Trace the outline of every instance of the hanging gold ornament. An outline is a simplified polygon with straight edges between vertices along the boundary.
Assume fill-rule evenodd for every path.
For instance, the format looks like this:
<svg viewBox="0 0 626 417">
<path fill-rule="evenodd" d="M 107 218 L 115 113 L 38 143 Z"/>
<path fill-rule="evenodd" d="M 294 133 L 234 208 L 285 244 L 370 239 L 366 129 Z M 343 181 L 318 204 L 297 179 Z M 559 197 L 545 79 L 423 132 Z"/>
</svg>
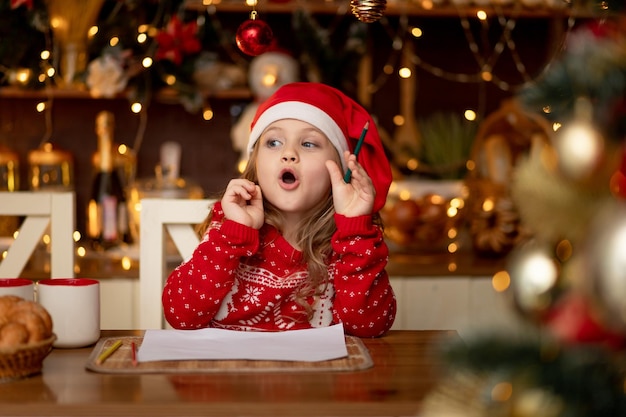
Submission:
<svg viewBox="0 0 626 417">
<path fill-rule="evenodd" d="M 88 62 L 88 30 L 95 25 L 104 0 L 46 0 L 55 46 L 59 47 L 60 57 L 55 57 L 55 63 L 58 67 L 60 77 L 55 77 L 56 81 L 61 88 L 84 88 L 84 84 L 81 80 L 81 75 L 86 71 Z"/>
<path fill-rule="evenodd" d="M 351 0 L 350 4 L 352 12 L 357 18 L 359 20 L 366 23 L 371 23 L 376 21 L 380 19 L 384 14 L 386 7 L 386 0 Z"/>
</svg>

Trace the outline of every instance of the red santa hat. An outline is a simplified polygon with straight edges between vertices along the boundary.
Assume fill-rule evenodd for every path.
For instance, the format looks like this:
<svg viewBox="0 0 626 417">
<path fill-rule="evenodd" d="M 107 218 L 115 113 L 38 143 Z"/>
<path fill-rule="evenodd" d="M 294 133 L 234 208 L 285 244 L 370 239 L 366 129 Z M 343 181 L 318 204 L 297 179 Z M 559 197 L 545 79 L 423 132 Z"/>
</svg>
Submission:
<svg viewBox="0 0 626 417">
<path fill-rule="evenodd" d="M 384 206 L 392 179 L 391 169 L 375 124 L 370 114 L 360 105 L 340 91 L 325 84 L 306 82 L 296 82 L 284 85 L 260 105 L 252 122 L 248 145 L 248 154 L 252 151 L 255 144 L 265 129 L 273 122 L 283 119 L 294 119 L 306 122 L 320 129 L 335 147 L 340 156 L 344 172 L 348 169 L 342 156 L 345 150 L 353 152 L 365 125 L 369 122 L 369 128 L 357 158 L 372 180 L 376 193 L 373 212 L 377 212 Z"/>
</svg>

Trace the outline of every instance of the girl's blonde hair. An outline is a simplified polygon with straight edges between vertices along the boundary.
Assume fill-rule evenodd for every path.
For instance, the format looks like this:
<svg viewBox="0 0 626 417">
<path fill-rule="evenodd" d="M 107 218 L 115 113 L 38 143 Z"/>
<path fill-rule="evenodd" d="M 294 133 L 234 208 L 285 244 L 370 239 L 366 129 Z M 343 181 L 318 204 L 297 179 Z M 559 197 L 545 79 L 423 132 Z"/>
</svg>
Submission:
<svg viewBox="0 0 626 417">
<path fill-rule="evenodd" d="M 296 301 L 307 311 L 307 320 L 311 319 L 313 312 L 313 307 L 305 300 L 311 296 L 318 296 L 324 293 L 329 281 L 328 263 L 332 252 L 331 239 L 336 230 L 336 226 L 334 218 L 335 211 L 333 202 L 332 193 L 329 192 L 327 198 L 321 201 L 312 209 L 310 214 L 298 227 L 297 241 L 303 255 L 303 264 L 307 264 L 308 280 L 297 290 Z M 263 204 L 266 223 L 275 227 L 282 233 L 282 213 L 264 199 Z M 258 152 L 258 141 L 254 147 L 247 165 L 241 177 L 258 184 L 258 178 L 256 172 L 256 159 Z M 213 210 L 198 229 L 199 233 L 203 235 L 211 222 Z M 380 225 L 380 216 L 376 213 L 373 218 L 376 223 Z"/>
</svg>

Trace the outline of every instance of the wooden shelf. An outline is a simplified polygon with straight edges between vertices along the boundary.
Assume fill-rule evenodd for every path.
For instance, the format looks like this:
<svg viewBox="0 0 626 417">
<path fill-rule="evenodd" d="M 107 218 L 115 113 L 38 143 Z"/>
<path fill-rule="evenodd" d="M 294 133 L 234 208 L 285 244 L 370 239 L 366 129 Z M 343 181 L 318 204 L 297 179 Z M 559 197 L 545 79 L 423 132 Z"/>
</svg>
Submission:
<svg viewBox="0 0 626 417">
<path fill-rule="evenodd" d="M 202 93 L 202 96 L 208 99 L 235 100 L 252 100 L 252 93 L 248 87 L 238 87 L 230 89 L 214 92 L 208 92 Z M 164 103 L 180 103 L 177 92 L 174 89 L 166 88 L 161 90 L 155 95 L 154 99 Z"/>
<path fill-rule="evenodd" d="M 0 97 L 7 98 L 39 99 L 53 98 L 76 99 L 91 98 L 88 92 L 84 90 L 74 89 L 64 89 L 56 88 L 35 90 L 9 86 L 0 88 Z"/>
<path fill-rule="evenodd" d="M 2 87 L 0 90 L 0 97 L 5 98 L 30 99 L 95 99 L 108 100 L 108 98 L 95 98 L 90 95 L 88 91 L 79 89 L 65 89 L 57 88 L 37 90 L 25 89 L 14 87 Z M 215 92 L 208 92 L 202 94 L 206 98 L 210 98 L 228 100 L 247 100 L 252 98 L 252 93 L 247 87 L 241 87 Z M 154 99 L 164 103 L 179 103 L 177 92 L 173 89 L 163 89 L 154 95 Z M 126 95 L 121 93 L 110 99 L 126 99 Z"/>
<path fill-rule="evenodd" d="M 469 250 L 454 254 L 450 254 L 445 252 L 434 253 L 390 253 L 389 261 L 386 270 L 390 276 L 399 277 L 425 277 L 448 276 L 464 276 L 479 277 L 492 276 L 497 272 L 506 268 L 507 257 L 494 258 L 482 257 Z"/>
<path fill-rule="evenodd" d="M 550 7 L 544 6 L 530 7 L 519 5 L 517 0 L 509 6 L 494 7 L 490 5 L 480 6 L 473 5 L 465 6 L 457 6 L 446 3 L 429 8 L 423 7 L 416 2 L 388 1 L 385 14 L 389 16 L 397 16 L 402 15 L 430 17 L 442 17 L 475 16 L 478 11 L 484 11 L 491 16 L 503 15 L 524 18 L 561 18 L 570 16 L 583 17 L 592 17 L 588 10 L 572 10 L 566 7 Z M 259 2 L 255 9 L 260 13 L 292 13 L 298 9 L 303 9 L 315 14 L 345 14 L 350 13 L 350 0 L 335 1 L 315 0 L 299 0 L 267 1 Z M 190 10 L 212 10 L 216 12 L 241 13 L 249 13 L 252 9 L 240 0 L 215 0 L 209 5 L 204 4 L 203 0 L 191 0 L 187 2 L 186 8 Z"/>
</svg>

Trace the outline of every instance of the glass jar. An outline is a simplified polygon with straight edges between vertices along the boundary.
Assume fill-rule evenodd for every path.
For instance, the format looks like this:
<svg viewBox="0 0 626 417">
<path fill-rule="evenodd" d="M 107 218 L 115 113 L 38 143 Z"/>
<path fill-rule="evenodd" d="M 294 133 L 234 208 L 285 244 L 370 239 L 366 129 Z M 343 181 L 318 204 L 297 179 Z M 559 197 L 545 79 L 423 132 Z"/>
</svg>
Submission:
<svg viewBox="0 0 626 417">
<path fill-rule="evenodd" d="M 19 190 L 19 157 L 16 153 L 5 147 L 0 146 L 0 191 L 15 191 Z"/>
<path fill-rule="evenodd" d="M 29 152 L 28 156 L 30 188 L 35 191 L 74 191 L 74 173 L 73 158 L 71 153 L 58 149 L 53 149 L 52 143 L 46 143 L 40 148 Z"/>
<path fill-rule="evenodd" d="M 19 190 L 19 155 L 6 147 L 0 145 L 0 191 L 5 191 L 13 192 Z M 12 242 L 12 237 L 19 226 L 19 218 L 16 216 L 0 216 L 0 258 L 5 250 L 9 247 Z"/>
</svg>

